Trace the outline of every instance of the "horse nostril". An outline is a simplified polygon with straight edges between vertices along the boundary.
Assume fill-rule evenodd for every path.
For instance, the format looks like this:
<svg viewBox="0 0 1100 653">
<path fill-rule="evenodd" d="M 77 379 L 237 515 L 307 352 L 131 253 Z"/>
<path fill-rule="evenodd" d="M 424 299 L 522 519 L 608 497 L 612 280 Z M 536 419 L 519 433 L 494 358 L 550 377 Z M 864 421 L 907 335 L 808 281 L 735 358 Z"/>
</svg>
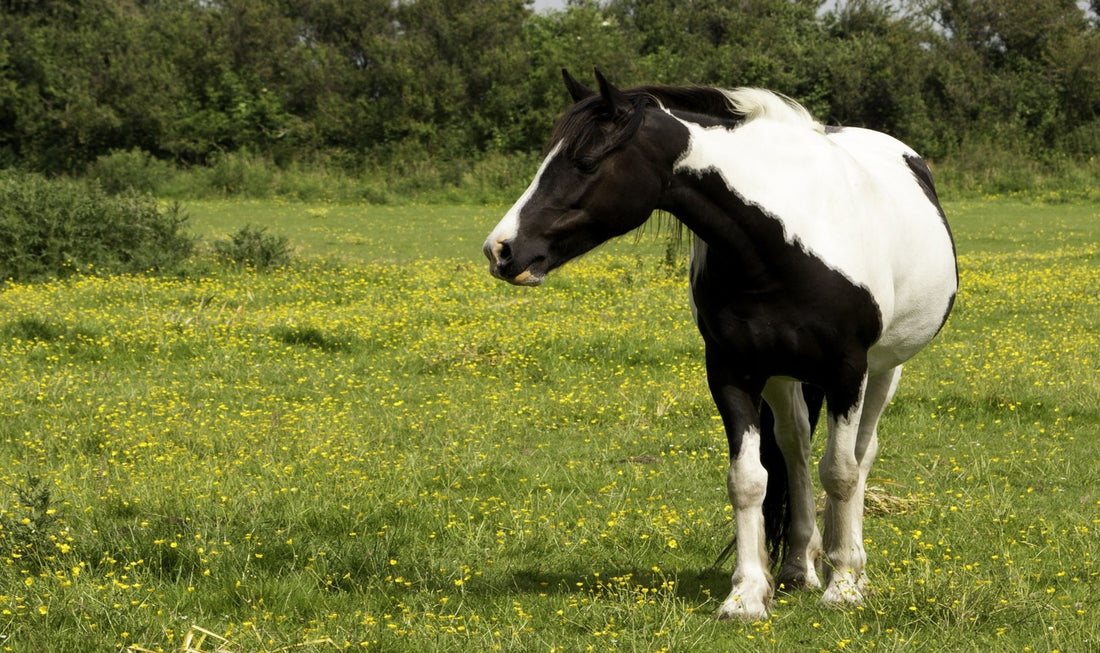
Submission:
<svg viewBox="0 0 1100 653">
<path fill-rule="evenodd" d="M 498 261 L 501 264 L 507 263 L 511 260 L 512 256 L 510 241 L 505 241 L 500 243 L 496 253 Z"/>
</svg>

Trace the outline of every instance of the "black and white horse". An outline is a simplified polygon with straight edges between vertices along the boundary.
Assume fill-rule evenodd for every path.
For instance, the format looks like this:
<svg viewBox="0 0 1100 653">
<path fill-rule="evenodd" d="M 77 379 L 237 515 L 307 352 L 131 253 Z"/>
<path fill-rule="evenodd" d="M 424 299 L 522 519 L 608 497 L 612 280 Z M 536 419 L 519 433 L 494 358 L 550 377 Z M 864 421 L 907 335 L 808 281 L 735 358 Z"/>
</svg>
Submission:
<svg viewBox="0 0 1100 653">
<path fill-rule="evenodd" d="M 954 245 L 926 164 L 912 149 L 888 135 L 864 129 L 825 127 L 794 101 L 762 89 L 648 86 L 620 91 L 596 72 L 599 92 L 589 90 L 563 71 L 574 104 L 556 124 L 547 154 L 531 184 L 483 244 L 492 275 L 515 284 L 537 285 L 556 267 L 645 222 L 656 209 L 672 214 L 694 233 L 690 277 L 693 314 L 704 341 L 708 384 L 727 432 L 730 460 L 727 488 L 735 514 L 737 556 L 731 592 L 718 611 L 721 618 L 764 619 L 774 589 L 768 548 L 778 560 L 778 582 L 789 588 L 825 587 L 822 603 L 840 606 L 861 604 L 865 583 L 862 520 L 865 483 L 877 449 L 877 423 L 897 387 L 902 363 L 926 346 L 945 323 L 958 287 Z M 827 407 L 828 439 L 818 473 L 826 495 L 823 538 L 817 528 L 809 462 L 811 432 L 823 399 Z"/>
</svg>

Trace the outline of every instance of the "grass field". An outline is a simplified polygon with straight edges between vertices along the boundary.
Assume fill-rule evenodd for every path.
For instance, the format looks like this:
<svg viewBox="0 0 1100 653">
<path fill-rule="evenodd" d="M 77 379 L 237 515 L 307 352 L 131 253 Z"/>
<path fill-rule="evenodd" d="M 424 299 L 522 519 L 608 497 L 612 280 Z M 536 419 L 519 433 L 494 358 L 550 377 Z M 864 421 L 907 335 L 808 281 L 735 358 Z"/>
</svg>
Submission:
<svg viewBox="0 0 1100 653">
<path fill-rule="evenodd" d="M 494 650 L 517 651 L 861 650 L 1088 651 L 1100 648 L 1100 485 L 1100 206 L 1000 200 L 949 203 L 964 283 L 954 314 L 938 340 L 911 363 L 883 423 L 865 530 L 872 593 L 861 610 L 820 609 L 815 593 L 779 596 L 766 623 L 718 623 L 710 617 L 728 591 L 731 566 L 710 567 L 733 534 L 725 490 L 725 439 L 705 386 L 700 343 L 687 309 L 684 252 L 668 257 L 664 233 L 629 237 L 563 269 L 540 289 L 513 288 L 488 278 L 479 244 L 504 208 L 352 206 L 269 202 L 214 202 L 189 205 L 195 232 L 213 239 L 251 222 L 288 236 L 301 250 L 297 264 L 264 276 L 199 261 L 186 276 L 89 278 L 0 288 L 0 649 L 18 651 L 203 650 Z"/>
</svg>

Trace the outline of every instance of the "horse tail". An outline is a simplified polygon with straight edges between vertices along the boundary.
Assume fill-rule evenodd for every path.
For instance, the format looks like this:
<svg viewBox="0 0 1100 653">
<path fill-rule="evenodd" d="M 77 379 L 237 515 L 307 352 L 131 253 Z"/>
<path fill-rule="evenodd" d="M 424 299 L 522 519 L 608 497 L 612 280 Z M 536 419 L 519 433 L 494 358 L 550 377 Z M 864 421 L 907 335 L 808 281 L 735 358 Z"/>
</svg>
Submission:
<svg viewBox="0 0 1100 653">
<path fill-rule="evenodd" d="M 760 414 L 761 449 L 760 451 L 761 461 L 767 472 L 768 477 L 763 507 L 765 538 L 772 564 L 780 564 L 786 554 L 788 546 L 788 535 L 791 523 L 789 481 L 786 464 L 775 435 L 775 422 L 774 413 L 766 403 L 762 403 Z M 824 392 L 815 386 L 802 384 L 803 396 L 808 409 L 809 431 L 811 437 L 816 426 L 824 400 Z"/>
</svg>

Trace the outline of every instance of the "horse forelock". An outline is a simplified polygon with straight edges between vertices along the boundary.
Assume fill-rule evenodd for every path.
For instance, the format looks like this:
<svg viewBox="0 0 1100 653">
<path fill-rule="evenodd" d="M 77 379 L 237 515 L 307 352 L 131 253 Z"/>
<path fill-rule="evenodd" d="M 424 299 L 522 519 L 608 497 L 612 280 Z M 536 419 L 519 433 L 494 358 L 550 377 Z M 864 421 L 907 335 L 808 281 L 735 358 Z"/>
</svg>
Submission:
<svg viewBox="0 0 1100 653">
<path fill-rule="evenodd" d="M 580 101 L 565 113 L 555 125 L 548 149 L 559 146 L 566 157 L 574 160 L 582 157 L 601 158 L 630 138 L 641 124 L 645 107 L 655 100 L 648 94 L 629 92 L 630 108 L 609 109 L 601 97 L 595 96 Z"/>
</svg>

